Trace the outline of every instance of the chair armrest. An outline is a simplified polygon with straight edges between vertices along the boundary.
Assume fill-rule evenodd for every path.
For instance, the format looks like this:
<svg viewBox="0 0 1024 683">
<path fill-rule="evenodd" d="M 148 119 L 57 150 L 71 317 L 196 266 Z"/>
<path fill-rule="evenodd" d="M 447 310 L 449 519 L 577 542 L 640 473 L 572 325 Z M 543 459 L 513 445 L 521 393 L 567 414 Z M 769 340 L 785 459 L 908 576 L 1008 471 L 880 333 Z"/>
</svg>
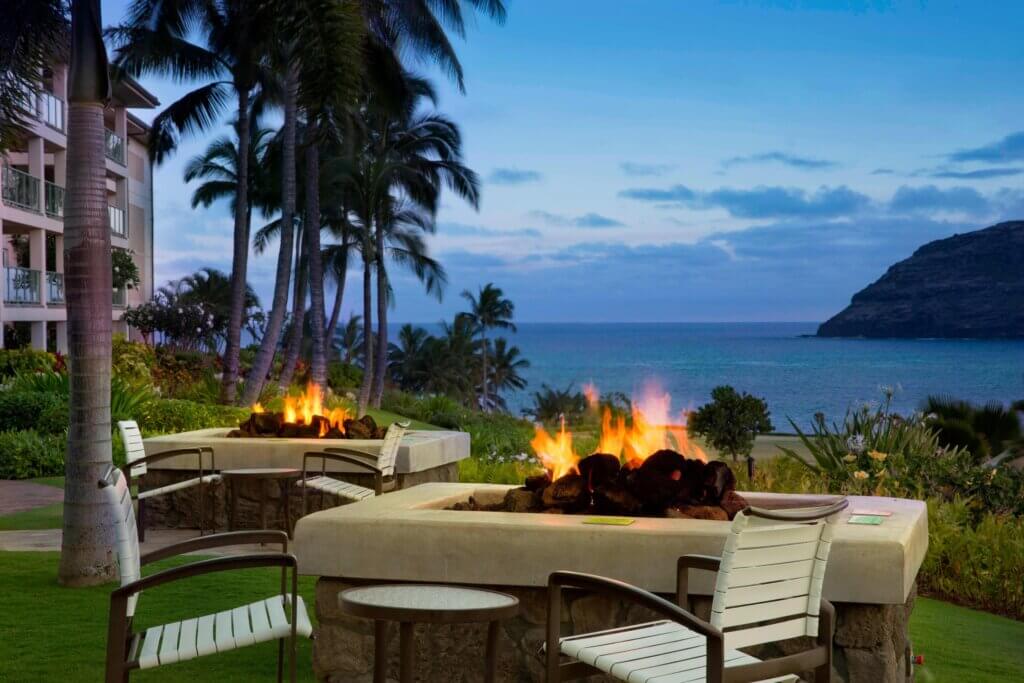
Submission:
<svg viewBox="0 0 1024 683">
<path fill-rule="evenodd" d="M 705 636 L 710 640 L 722 640 L 723 636 L 722 631 L 678 606 L 650 592 L 617 580 L 589 574 L 565 571 L 556 571 L 549 576 L 549 593 L 559 593 L 562 587 L 580 588 L 594 592 L 614 595 L 650 609 L 666 618 L 681 624 Z"/>
<path fill-rule="evenodd" d="M 296 568 L 297 561 L 294 555 L 283 553 L 261 553 L 208 559 L 175 567 L 150 575 L 116 588 L 111 594 L 111 600 L 126 599 L 130 596 L 157 586 L 183 579 L 208 574 L 235 570 L 267 567 Z"/>
<path fill-rule="evenodd" d="M 170 557 L 205 549 L 253 543 L 263 543 L 280 544 L 282 553 L 287 553 L 288 537 L 284 531 L 270 530 L 253 530 L 221 533 L 191 539 L 165 547 L 143 555 L 140 559 L 140 564 L 144 565 Z"/>
<path fill-rule="evenodd" d="M 382 470 L 373 463 L 369 462 L 364 459 L 372 455 L 353 451 L 350 452 L 346 449 L 331 449 L 321 452 L 313 452 L 305 454 L 310 457 L 317 457 L 351 464 L 377 474 L 382 475 Z"/>
<path fill-rule="evenodd" d="M 720 567 L 721 559 L 713 556 L 692 554 L 679 557 L 677 564 L 677 588 L 676 601 L 679 606 L 688 611 L 692 612 L 692 606 L 689 599 L 689 569 L 699 569 L 717 573 Z"/>
<path fill-rule="evenodd" d="M 201 446 L 197 447 L 193 447 L 174 449 L 163 451 L 134 460 L 130 463 L 126 464 L 126 468 L 142 464 L 148 465 L 162 460 L 184 455 L 195 455 L 201 459 L 204 452 L 210 452 L 212 464 L 213 449 L 208 446 Z"/>
</svg>

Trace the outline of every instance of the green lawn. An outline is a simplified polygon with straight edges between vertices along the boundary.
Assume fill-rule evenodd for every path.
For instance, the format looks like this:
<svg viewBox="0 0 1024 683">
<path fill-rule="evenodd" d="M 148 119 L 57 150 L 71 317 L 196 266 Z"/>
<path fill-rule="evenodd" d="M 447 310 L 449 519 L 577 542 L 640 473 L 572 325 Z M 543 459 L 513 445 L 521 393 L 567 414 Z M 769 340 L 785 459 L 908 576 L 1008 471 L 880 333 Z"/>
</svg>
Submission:
<svg viewBox="0 0 1024 683">
<path fill-rule="evenodd" d="M 19 530 L 61 529 L 63 506 L 60 502 L 55 504 L 7 515 L 0 516 L 0 531 Z M 43 477 L 29 480 L 35 483 L 61 488 L 64 486 L 64 477 Z"/>
<path fill-rule="evenodd" d="M 0 660 L 3 664 L 0 679 L 6 683 L 18 681 L 101 680 L 110 586 L 82 589 L 65 589 L 55 582 L 57 553 L 0 553 L 0 593 L 6 597 L 0 615 Z M 918 669 L 919 680 L 934 683 L 951 682 L 992 683 L 1024 680 L 1024 624 L 929 599 L 918 599 L 911 624 L 915 650 L 926 656 L 926 665 Z M 198 577 L 147 592 L 139 602 L 138 627 L 142 627 L 232 607 L 275 593 L 279 575 L 273 570 L 253 570 L 227 575 Z M 133 681 L 175 681 L 186 680 L 248 683 L 255 680 L 270 680 L 276 668 L 276 646 L 270 642 L 235 652 L 203 658 L 133 675 Z M 301 645 L 299 667 L 303 680 L 312 681 L 310 643 Z M 300 589 L 313 616 L 314 579 L 300 578 Z M 157 569 L 181 562 L 169 561 L 157 564 Z"/>
</svg>

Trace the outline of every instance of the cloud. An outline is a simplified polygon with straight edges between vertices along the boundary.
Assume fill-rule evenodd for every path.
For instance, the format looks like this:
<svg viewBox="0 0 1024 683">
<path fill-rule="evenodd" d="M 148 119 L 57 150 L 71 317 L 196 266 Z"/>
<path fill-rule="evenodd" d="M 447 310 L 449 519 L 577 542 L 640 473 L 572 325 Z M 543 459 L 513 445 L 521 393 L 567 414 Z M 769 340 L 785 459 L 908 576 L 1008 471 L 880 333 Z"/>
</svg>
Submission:
<svg viewBox="0 0 1024 683">
<path fill-rule="evenodd" d="M 930 172 L 929 177 L 940 179 L 987 179 L 1014 176 L 1024 173 L 1024 168 L 1006 167 L 1004 168 L 983 168 L 970 171 L 940 170 Z"/>
<path fill-rule="evenodd" d="M 990 201 L 975 189 L 961 186 L 945 189 L 932 185 L 918 187 L 901 186 L 897 189 L 889 203 L 890 210 L 897 213 L 959 212 L 974 215 L 983 215 L 991 213 L 994 207 Z"/>
<path fill-rule="evenodd" d="M 643 201 L 684 203 L 692 201 L 697 198 L 697 193 L 689 188 L 682 185 L 675 185 L 667 189 L 647 188 L 637 188 L 627 189 L 619 192 L 619 196 L 621 197 Z"/>
<path fill-rule="evenodd" d="M 722 166 L 727 168 L 738 165 L 770 163 L 778 163 L 802 170 L 824 170 L 839 167 L 838 163 L 833 161 L 795 155 L 779 151 L 773 151 L 745 156 L 737 156 L 723 161 Z"/>
<path fill-rule="evenodd" d="M 456 223 L 444 223 L 439 228 L 439 232 L 451 236 L 484 237 L 521 237 L 540 238 L 542 235 L 539 230 L 532 228 L 510 229 L 498 229 L 479 226 Z"/>
<path fill-rule="evenodd" d="M 508 168 L 495 168 L 488 177 L 488 182 L 492 184 L 503 185 L 518 185 L 533 182 L 537 182 L 542 179 L 542 175 L 539 171 Z"/>
<path fill-rule="evenodd" d="M 723 208 L 733 217 L 746 218 L 824 218 L 844 216 L 859 212 L 871 202 L 868 197 L 845 186 L 833 187 L 823 186 L 813 193 L 808 193 L 802 189 L 773 186 L 759 186 L 752 189 L 721 188 L 705 192 L 697 192 L 680 184 L 667 189 L 637 188 L 621 191 L 618 196 L 644 201 L 657 202 L 669 205 L 679 205 L 697 209 Z"/>
<path fill-rule="evenodd" d="M 623 162 L 618 165 L 625 175 L 633 177 L 639 177 L 662 176 L 673 170 L 676 166 L 672 164 L 660 164 L 629 162 Z"/>
<path fill-rule="evenodd" d="M 883 167 L 881 168 L 877 168 L 870 172 L 871 175 L 891 175 L 895 173 L 894 169 L 888 168 Z"/>
<path fill-rule="evenodd" d="M 528 212 L 530 217 L 541 220 L 552 225 L 599 229 L 618 227 L 623 227 L 625 224 L 615 219 L 597 213 L 591 212 L 578 216 L 568 216 L 540 210 Z"/>
<path fill-rule="evenodd" d="M 1020 161 L 1024 160 L 1024 131 L 1021 131 L 1008 135 L 1000 140 L 980 147 L 959 150 L 948 155 L 949 160 L 956 162 L 986 162 L 990 163 Z"/>
</svg>

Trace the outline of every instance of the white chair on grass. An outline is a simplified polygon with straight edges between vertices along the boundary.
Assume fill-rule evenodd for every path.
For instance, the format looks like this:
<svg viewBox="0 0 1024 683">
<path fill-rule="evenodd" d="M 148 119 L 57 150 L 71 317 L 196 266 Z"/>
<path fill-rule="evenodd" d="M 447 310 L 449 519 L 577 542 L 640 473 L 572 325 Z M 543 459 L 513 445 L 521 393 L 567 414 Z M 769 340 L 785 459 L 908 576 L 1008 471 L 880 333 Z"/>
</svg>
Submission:
<svg viewBox="0 0 1024 683">
<path fill-rule="evenodd" d="M 203 487 L 199 493 L 199 504 L 198 508 L 201 536 L 204 532 L 206 488 L 221 480 L 221 475 L 216 473 L 213 447 L 204 446 L 174 449 L 147 456 L 140 429 L 135 421 L 119 421 L 117 424 L 126 453 L 126 464 L 123 469 L 130 489 L 134 479 L 137 483 L 147 472 L 147 465 L 169 458 L 186 455 L 195 455 L 197 459 L 197 469 L 199 476 L 160 487 L 139 492 L 136 496 L 138 503 L 138 534 L 140 542 L 145 542 L 146 500 L 150 498 L 197 486 Z M 210 453 L 210 467 L 204 470 L 203 453 Z M 215 520 L 211 522 L 214 532 L 216 525 Z"/>
<path fill-rule="evenodd" d="M 394 422 L 388 428 L 379 452 L 351 447 L 332 447 L 319 451 L 311 451 L 304 454 L 301 478 L 295 484 L 302 488 L 303 514 L 308 514 L 308 491 L 321 493 L 320 505 L 322 509 L 324 502 L 324 494 L 329 493 L 349 502 L 355 502 L 393 490 L 395 486 L 395 466 L 402 439 L 410 422 Z M 347 463 L 375 475 L 375 485 L 372 489 L 327 476 L 325 464 L 330 461 Z M 320 460 L 320 473 L 310 476 L 309 460 Z"/>
<path fill-rule="evenodd" d="M 312 627 L 302 598 L 297 593 L 296 556 L 287 553 L 288 534 L 274 530 L 230 532 L 199 537 L 140 556 L 132 501 L 126 479 L 121 471 L 112 467 L 98 485 L 107 492 L 110 512 L 116 523 L 118 561 L 121 584 L 110 596 L 105 683 L 126 683 L 132 670 L 156 667 L 278 639 L 278 681 L 282 681 L 285 639 L 289 642 L 290 681 L 296 681 L 296 646 L 298 637 L 311 637 Z M 205 574 L 258 567 L 281 567 L 280 593 L 233 609 L 148 628 L 143 631 L 133 632 L 133 621 L 139 596 L 143 591 L 178 580 Z M 254 543 L 280 544 L 282 551 L 230 556 L 193 562 L 141 577 L 141 566 L 166 558 L 211 548 Z M 196 604 L 202 604 L 203 596 L 195 595 Z"/>
<path fill-rule="evenodd" d="M 547 633 L 545 648 L 547 681 L 554 682 L 604 673 L 628 683 L 687 683 L 693 681 L 740 683 L 759 681 L 797 681 L 796 673 L 814 670 L 814 683 L 828 683 L 831 673 L 834 609 L 821 595 L 835 520 L 848 503 L 843 499 L 827 507 L 784 510 L 767 510 L 749 507 L 736 515 L 721 558 L 697 555 L 681 556 L 677 568 L 677 605 L 651 593 L 613 579 L 572 572 L 556 572 L 550 576 Z M 663 618 L 656 621 L 567 637 L 560 637 L 562 589 L 578 588 L 619 598 L 647 608 Z M 691 568 L 717 572 L 709 623 L 693 615 L 688 590 L 688 573 Z M 763 661 L 737 650 L 741 648 L 803 636 L 816 637 L 814 645 L 805 651 Z"/>
</svg>

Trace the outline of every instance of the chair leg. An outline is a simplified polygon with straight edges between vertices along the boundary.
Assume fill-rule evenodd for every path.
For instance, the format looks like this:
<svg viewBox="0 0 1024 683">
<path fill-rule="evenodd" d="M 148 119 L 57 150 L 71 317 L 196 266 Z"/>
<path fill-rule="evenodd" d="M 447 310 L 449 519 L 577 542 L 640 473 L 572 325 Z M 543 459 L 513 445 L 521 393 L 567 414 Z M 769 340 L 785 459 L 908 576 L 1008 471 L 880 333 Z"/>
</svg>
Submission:
<svg viewBox="0 0 1024 683">
<path fill-rule="evenodd" d="M 284 646 L 284 639 L 278 639 L 277 679 L 278 683 L 282 683 L 283 679 L 283 668 Z"/>
<path fill-rule="evenodd" d="M 145 511 L 146 507 L 144 499 L 138 499 L 138 507 L 137 530 L 139 542 L 144 544 L 145 540 L 145 524 L 146 518 Z"/>
</svg>

